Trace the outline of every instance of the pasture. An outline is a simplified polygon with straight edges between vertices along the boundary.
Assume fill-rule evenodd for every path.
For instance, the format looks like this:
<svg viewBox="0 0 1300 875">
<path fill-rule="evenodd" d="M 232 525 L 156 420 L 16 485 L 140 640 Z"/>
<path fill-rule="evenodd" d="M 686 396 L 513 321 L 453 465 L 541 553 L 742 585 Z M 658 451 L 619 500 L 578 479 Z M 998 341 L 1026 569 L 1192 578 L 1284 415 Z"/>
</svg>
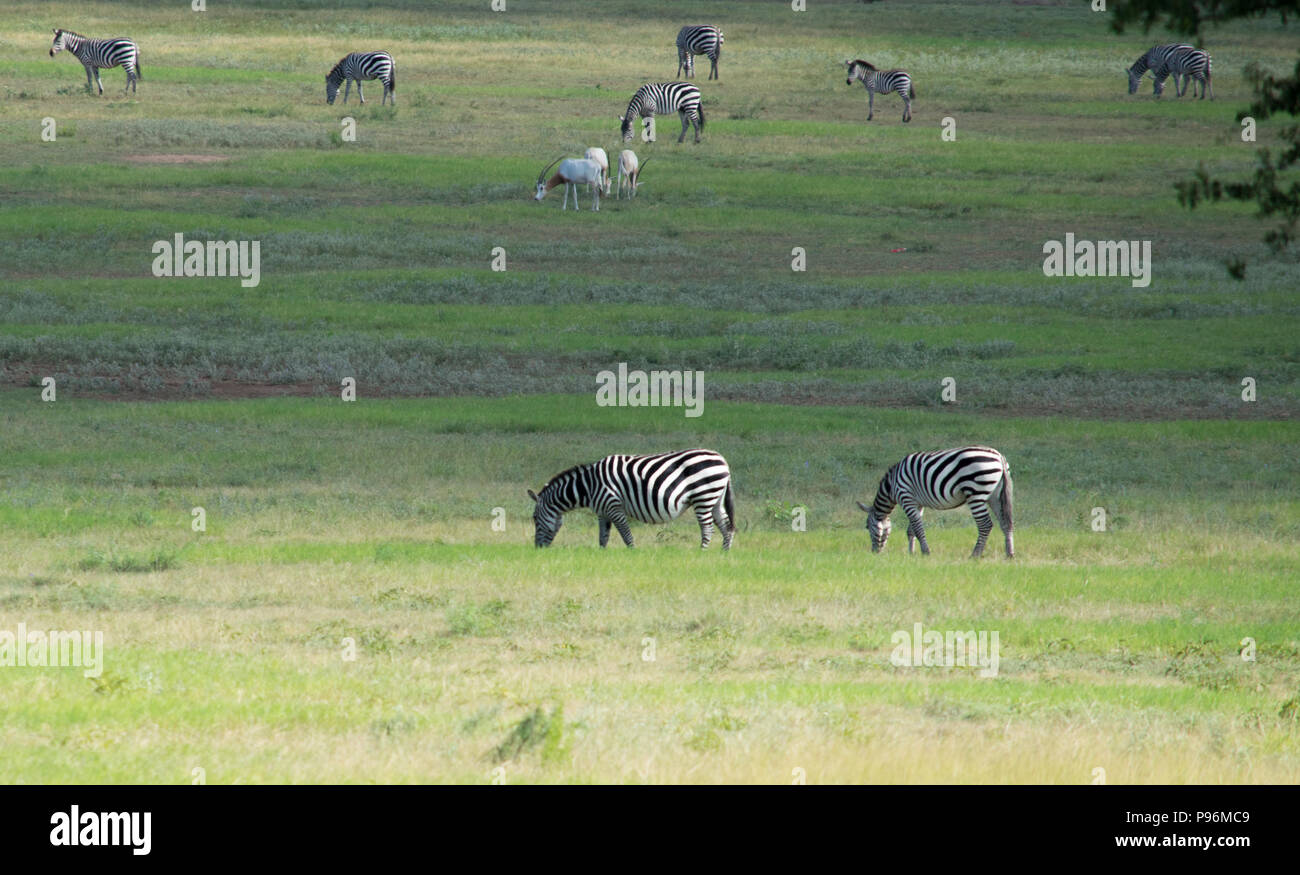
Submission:
<svg viewBox="0 0 1300 875">
<path fill-rule="evenodd" d="M 305 782 L 759 782 L 978 782 L 1175 783 L 1300 781 L 1299 366 L 1295 253 L 1269 253 L 1251 206 L 1178 207 L 1172 185 L 1198 167 L 1243 176 L 1277 127 L 1261 123 L 1258 144 L 1241 143 L 1235 113 L 1250 103 L 1244 65 L 1293 66 L 1296 33 L 1268 20 L 1211 29 L 1215 101 L 1128 96 L 1124 68 L 1167 33 L 1113 35 L 1085 3 L 829 2 L 679 2 L 540 0 L 354 3 L 241 4 L 10 2 L 0 12 L 0 532 L 0 628 L 103 630 L 103 672 L 0 665 L 0 777 L 12 783 L 113 782 Z M 527 490 L 578 461 L 692 446 L 719 449 L 735 471 L 740 527 L 732 552 L 698 551 L 695 520 L 635 529 L 638 548 L 597 550 L 595 518 L 573 512 L 552 549 L 534 551 Z M 933 556 L 908 556 L 900 514 L 887 550 L 873 556 L 856 506 L 904 453 L 973 442 L 1001 448 L 1016 480 L 1017 560 L 967 560 L 976 532 L 966 509 L 925 515 Z M 716 83 L 695 63 L 707 119 L 702 143 L 676 145 L 677 117 L 660 116 L 658 142 L 629 144 L 647 164 L 640 197 L 562 213 L 559 190 L 533 203 L 535 176 L 550 159 L 600 145 L 617 161 L 619 117 L 639 84 L 673 79 L 677 28 L 709 21 L 727 34 Z M 596 373 L 620 364 L 704 372 L 704 411 L 596 406 Z M 1069 232 L 1084 240 L 1151 240 L 1153 279 L 1044 277 L 1043 244 Z M 154 242 L 185 239 L 260 241 L 260 282 L 151 276 Z M 893 634 L 924 629 L 997 631 L 1002 652 L 996 678 L 967 667 L 894 666 Z M 127 97 L 122 69 L 103 70 L 104 96 L 90 96 L 75 58 L 47 55 L 53 27 L 138 41 L 144 77 Z M 381 49 L 397 60 L 397 105 L 325 102 L 324 75 L 346 52 Z M 870 125 L 863 87 L 844 85 L 844 59 L 909 70 L 918 90 L 909 125 L 897 95 L 879 95 Z M 1223 263 L 1242 257 L 1245 280 L 1229 279 Z"/>
</svg>

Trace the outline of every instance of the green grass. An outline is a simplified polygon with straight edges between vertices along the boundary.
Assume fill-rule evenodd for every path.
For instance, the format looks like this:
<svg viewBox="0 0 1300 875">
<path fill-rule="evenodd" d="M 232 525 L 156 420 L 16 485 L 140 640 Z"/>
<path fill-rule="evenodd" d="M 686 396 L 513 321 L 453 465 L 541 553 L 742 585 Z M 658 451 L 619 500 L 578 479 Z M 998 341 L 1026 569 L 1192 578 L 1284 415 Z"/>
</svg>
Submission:
<svg viewBox="0 0 1300 875">
<path fill-rule="evenodd" d="M 7 771 L 48 780 L 183 782 L 197 765 L 214 781 L 486 781 L 505 750 L 512 781 L 779 781 L 799 766 L 815 781 L 1086 781 L 1100 764 L 1113 781 L 1295 781 L 1300 765 L 1291 711 L 1300 660 L 1292 585 L 1300 523 L 1293 423 L 1119 423 L 717 403 L 695 422 L 658 410 L 614 420 L 585 400 L 564 398 L 382 401 L 24 402 L 4 394 L 11 421 L 0 446 L 9 461 L 0 511 L 0 613 L 31 628 L 103 629 L 106 641 L 105 673 L 4 671 Z M 732 553 L 698 552 L 693 522 L 637 530 L 638 549 L 596 550 L 594 519 L 575 513 L 550 551 L 534 551 L 525 492 L 558 468 L 609 450 L 709 444 L 734 460 L 741 527 Z M 950 444 L 975 431 L 1007 452 L 1016 475 L 1018 560 L 967 560 L 974 527 L 962 511 L 929 517 L 934 556 L 907 556 L 901 540 L 873 557 L 853 503 L 907 446 Z M 1002 651 L 998 678 L 982 679 L 963 669 L 899 669 L 889 664 L 892 634 L 919 621 L 928 629 L 998 630 Z M 785 508 L 808 507 L 808 531 L 792 531 Z M 1092 507 L 1108 508 L 1109 531 L 1092 531 Z M 192 507 L 205 508 L 207 531 L 191 530 Z M 1255 662 L 1237 655 L 1248 636 L 1258 642 Z M 505 532 L 491 527 L 496 506 L 505 508 Z M 656 659 L 641 660 L 650 637 Z"/>
<path fill-rule="evenodd" d="M 0 147 L 0 627 L 103 630 L 104 670 L 0 668 L 0 770 L 14 782 L 191 782 L 353 782 L 787 782 L 798 768 L 813 782 L 1088 782 L 1100 766 L 1111 783 L 1300 781 L 1297 567 L 1300 384 L 1295 253 L 1269 253 L 1250 204 L 1181 209 L 1172 186 L 1202 164 L 1220 176 L 1244 177 L 1255 157 L 1234 116 L 1249 103 L 1246 63 L 1281 71 L 1294 65 L 1294 31 L 1263 19 L 1210 30 L 1216 101 L 1127 96 L 1123 68 L 1166 33 L 1116 35 L 1084 4 L 814 2 L 802 16 L 778 2 L 513 1 L 502 15 L 483 2 L 250 2 L 191 14 L 186 4 L 54 2 L 0 8 Z M 527 489 L 581 460 L 689 446 L 722 450 L 735 472 L 741 521 L 735 550 L 700 552 L 694 522 L 636 529 L 638 548 L 598 550 L 591 514 L 573 513 L 551 551 L 534 551 Z M 596 144 L 617 155 L 617 118 L 640 83 L 671 78 L 678 26 L 716 19 L 728 34 L 717 82 L 699 81 L 708 120 L 703 143 L 675 145 L 676 119 L 661 117 L 641 197 L 575 213 L 531 200 L 535 175 L 549 158 Z M 1002 448 L 1016 477 L 1017 561 L 967 559 L 975 531 L 965 511 L 926 514 L 932 557 L 907 556 L 903 534 L 874 556 L 854 503 L 907 451 L 979 442 Z M 703 371 L 705 414 L 595 406 L 595 374 L 618 365 Z M 261 283 L 152 277 L 152 244 L 174 236 L 261 241 Z M 1151 240 L 1153 282 L 1043 277 L 1043 243 L 1064 237 Z M 891 665 L 892 635 L 920 622 L 926 629 L 999 632 L 1000 673 Z M 53 26 L 138 40 L 145 69 L 137 94 L 122 96 L 122 70 L 104 71 L 105 96 L 87 96 L 79 63 L 45 55 Z M 398 107 L 324 105 L 323 76 L 343 53 L 385 47 L 398 59 Z M 882 96 L 868 125 L 863 89 L 844 86 L 842 59 L 908 68 L 919 92 L 908 126 L 896 95 Z M 1260 124 L 1258 146 L 1277 148 L 1278 120 Z M 1228 280 L 1223 264 L 1245 257 L 1246 279 Z M 343 378 L 357 379 L 358 402 L 338 400 Z M 57 402 L 39 401 L 43 378 L 56 379 Z M 357 119 L 357 142 L 338 137 L 345 116 Z M 807 271 L 790 270 L 793 247 L 806 249 Z M 940 400 L 943 378 L 956 380 L 957 402 Z M 943 118 L 956 119 L 956 142 L 940 139 Z"/>
</svg>

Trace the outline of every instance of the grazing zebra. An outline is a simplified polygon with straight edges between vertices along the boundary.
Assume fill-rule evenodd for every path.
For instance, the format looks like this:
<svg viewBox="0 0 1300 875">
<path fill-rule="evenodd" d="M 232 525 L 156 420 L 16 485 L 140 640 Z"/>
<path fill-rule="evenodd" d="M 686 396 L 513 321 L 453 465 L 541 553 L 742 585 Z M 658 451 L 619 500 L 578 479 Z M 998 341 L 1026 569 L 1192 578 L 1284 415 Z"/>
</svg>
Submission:
<svg viewBox="0 0 1300 875">
<path fill-rule="evenodd" d="M 700 134 L 705 124 L 705 117 L 702 107 L 699 89 L 692 84 L 681 82 L 666 83 L 647 83 L 637 90 L 628 105 L 625 115 L 620 116 L 622 138 L 625 143 L 632 140 L 634 119 L 677 110 L 682 123 L 682 130 L 677 143 L 683 143 L 689 123 L 695 130 L 695 143 L 700 143 Z"/>
<path fill-rule="evenodd" d="M 869 110 L 868 121 L 872 120 L 874 113 L 874 93 L 886 94 L 897 91 L 905 104 L 902 122 L 911 122 L 911 102 L 915 97 L 915 91 L 909 74 L 902 70 L 879 71 L 874 65 L 859 59 L 845 62 L 847 73 L 846 84 L 851 85 L 855 80 L 863 82 L 869 96 Z"/>
<path fill-rule="evenodd" d="M 978 537 L 971 558 L 981 556 L 992 527 L 989 511 L 991 499 L 996 496 L 998 500 L 992 506 L 1005 537 L 1007 558 L 1014 558 L 1012 508 L 1013 486 L 1007 462 L 1000 452 L 988 447 L 972 446 L 941 451 L 912 453 L 891 467 L 881 480 L 873 503 L 870 507 L 858 501 L 858 506 L 867 513 L 866 527 L 870 533 L 873 552 L 880 552 L 891 531 L 890 513 L 900 504 L 909 519 L 908 538 L 909 554 L 914 550 L 914 539 L 919 541 L 923 555 L 929 553 L 922 522 L 923 508 L 952 509 L 967 503 L 978 527 Z"/>
<path fill-rule="evenodd" d="M 721 30 L 715 26 L 708 25 L 684 26 L 679 32 L 676 43 L 679 57 L 678 77 L 685 69 L 687 77 L 694 76 L 694 55 L 706 55 L 711 62 L 710 79 L 718 79 L 717 65 L 721 46 L 725 41 Z"/>
<path fill-rule="evenodd" d="M 356 52 L 343 57 L 326 76 L 326 87 L 327 103 L 331 105 L 335 102 L 338 87 L 346 82 L 345 88 L 344 105 L 347 103 L 352 81 L 356 80 L 360 102 L 365 103 L 362 91 L 362 80 L 371 80 L 378 79 L 382 81 L 384 90 L 381 106 L 390 99 L 395 106 L 395 66 L 392 56 L 386 52 Z"/>
<path fill-rule="evenodd" d="M 65 49 L 79 59 L 86 70 L 88 91 L 97 85 L 99 95 L 104 94 L 99 69 L 123 66 L 128 80 L 125 90 L 135 93 L 137 80 L 142 79 L 138 46 L 128 38 L 91 39 L 67 30 L 54 29 L 54 39 L 49 53 L 50 57 Z"/>
<path fill-rule="evenodd" d="M 1127 70 L 1129 82 L 1129 95 L 1137 92 L 1142 76 L 1149 70 L 1156 71 L 1162 68 L 1169 56 L 1176 52 L 1187 50 L 1195 50 L 1192 46 L 1184 44 L 1165 44 L 1152 47 L 1145 53 L 1131 66 Z M 1181 70 L 1173 71 L 1174 83 L 1179 97 L 1182 93 L 1185 83 L 1180 87 L 1180 78 Z"/>
<path fill-rule="evenodd" d="M 1211 59 L 1207 52 L 1197 49 L 1191 48 L 1171 53 L 1160 67 L 1153 70 L 1153 75 L 1155 79 L 1154 94 L 1158 97 L 1162 94 L 1165 80 L 1171 73 L 1174 77 L 1176 95 L 1181 98 L 1190 82 L 1194 97 L 1196 97 L 1196 84 L 1201 83 L 1200 99 L 1204 99 L 1208 90 L 1210 99 L 1214 99 L 1211 78 Z M 1178 73 L 1183 73 L 1184 81 L 1181 91 L 1178 86 Z"/>
<path fill-rule="evenodd" d="M 611 455 L 593 463 L 575 466 L 553 477 L 538 495 L 528 489 L 528 496 L 534 500 L 535 546 L 549 547 L 560 527 L 563 513 L 584 506 L 595 511 L 599 522 L 599 545 L 606 548 L 611 526 L 616 528 L 628 547 L 634 546 L 628 519 L 649 523 L 665 523 L 677 518 L 688 505 L 694 510 L 701 529 L 701 548 L 709 547 L 715 523 L 723 534 L 723 550 L 730 549 L 735 530 L 735 509 L 730 470 L 723 456 L 705 448 L 649 455 Z"/>
</svg>

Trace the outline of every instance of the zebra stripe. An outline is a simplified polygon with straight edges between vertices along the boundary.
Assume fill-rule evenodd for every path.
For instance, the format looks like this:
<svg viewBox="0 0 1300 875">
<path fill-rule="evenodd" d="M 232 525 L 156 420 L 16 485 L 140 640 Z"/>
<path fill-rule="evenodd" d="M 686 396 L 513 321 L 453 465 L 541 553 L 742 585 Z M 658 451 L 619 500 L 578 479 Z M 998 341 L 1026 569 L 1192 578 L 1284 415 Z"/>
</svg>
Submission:
<svg viewBox="0 0 1300 875">
<path fill-rule="evenodd" d="M 620 117 L 622 138 L 625 143 L 633 139 L 633 124 L 635 119 L 674 111 L 678 112 L 683 127 L 677 143 L 683 142 L 689 124 L 694 127 L 696 144 L 700 142 L 700 134 L 706 124 L 699 89 L 692 84 L 681 82 L 666 83 L 648 83 L 639 88 L 629 103 L 625 114 Z"/>
<path fill-rule="evenodd" d="M 997 501 L 992 506 L 1005 537 L 1006 555 L 1014 557 L 1012 506 L 1012 482 L 1007 462 L 1000 452 L 990 447 L 973 446 L 939 451 L 910 454 L 889 469 L 880 482 L 872 505 L 858 504 L 867 514 L 866 526 L 871 536 L 873 552 L 879 552 L 885 544 L 891 531 L 890 513 L 900 504 L 909 520 L 907 536 L 909 553 L 914 551 L 914 540 L 919 540 L 923 554 L 930 554 L 922 522 L 924 508 L 947 509 L 968 505 L 977 525 L 978 537 L 971 558 L 982 554 L 993 525 L 989 512 L 991 501 L 996 495 Z"/>
<path fill-rule="evenodd" d="M 1200 99 L 1204 99 L 1208 90 L 1209 96 L 1213 100 L 1213 93 L 1211 77 L 1211 58 L 1205 51 L 1193 48 L 1186 48 L 1169 54 L 1159 68 L 1152 69 L 1155 80 L 1154 94 L 1158 97 L 1162 94 L 1165 80 L 1169 75 L 1173 74 L 1177 97 L 1182 97 L 1190 82 L 1195 98 L 1196 94 L 1196 83 L 1200 84 Z M 1178 76 L 1181 72 L 1184 78 L 1183 87 L 1179 89 Z"/>
<path fill-rule="evenodd" d="M 360 102 L 365 103 L 362 87 L 362 80 L 380 79 L 385 87 L 381 105 L 390 100 L 395 106 L 395 65 L 392 57 L 388 52 L 354 52 L 342 58 L 326 76 L 326 87 L 327 103 L 333 105 L 340 85 L 346 83 L 345 88 L 344 105 L 347 102 L 352 82 L 356 80 Z"/>
<path fill-rule="evenodd" d="M 1161 69 L 1169 57 L 1176 52 L 1186 50 L 1194 50 L 1192 46 L 1184 44 L 1165 44 L 1152 47 L 1145 53 L 1127 70 L 1129 81 L 1129 94 L 1135 94 L 1139 86 L 1142 76 L 1149 70 L 1155 71 Z M 1182 71 L 1174 72 L 1174 81 L 1176 89 L 1181 97 L 1182 90 L 1179 85 L 1179 76 Z"/>
<path fill-rule="evenodd" d="M 122 66 L 128 78 L 124 93 L 128 90 L 135 94 L 137 81 L 142 78 L 138 48 L 134 42 L 125 38 L 92 39 L 67 30 L 54 29 L 54 39 L 49 53 L 50 57 L 65 49 L 81 61 L 87 74 L 87 89 L 93 89 L 97 84 L 99 95 L 104 93 L 98 70 Z"/>
<path fill-rule="evenodd" d="M 718 27 L 710 25 L 684 26 L 679 32 L 676 43 L 679 59 L 679 66 L 676 75 L 681 76 L 684 68 L 688 78 L 694 76 L 694 55 L 706 55 L 711 63 L 709 79 L 718 79 L 717 65 L 721 46 L 725 41 L 722 32 Z"/>
<path fill-rule="evenodd" d="M 904 101 L 903 122 L 910 122 L 912 116 L 911 109 L 911 102 L 915 97 L 915 90 L 909 74 L 902 70 L 881 71 L 868 62 L 860 59 L 852 61 L 845 61 L 847 72 L 846 84 L 851 85 L 855 80 L 863 83 L 869 95 L 869 113 L 867 121 L 871 121 L 874 115 L 874 93 L 886 94 L 896 91 Z"/>
<path fill-rule="evenodd" d="M 730 549 L 735 530 L 735 509 L 730 470 L 724 457 L 706 448 L 649 455 L 611 455 L 593 463 L 575 466 L 553 477 L 539 493 L 527 492 L 534 501 L 535 546 L 550 546 L 562 523 L 563 513 L 585 506 L 596 513 L 599 523 L 599 546 L 607 546 L 611 526 L 615 527 L 628 547 L 634 546 L 629 520 L 647 523 L 666 523 L 678 517 L 688 506 L 694 511 L 701 529 L 701 548 L 709 547 L 715 523 L 723 535 L 723 550 Z"/>
</svg>

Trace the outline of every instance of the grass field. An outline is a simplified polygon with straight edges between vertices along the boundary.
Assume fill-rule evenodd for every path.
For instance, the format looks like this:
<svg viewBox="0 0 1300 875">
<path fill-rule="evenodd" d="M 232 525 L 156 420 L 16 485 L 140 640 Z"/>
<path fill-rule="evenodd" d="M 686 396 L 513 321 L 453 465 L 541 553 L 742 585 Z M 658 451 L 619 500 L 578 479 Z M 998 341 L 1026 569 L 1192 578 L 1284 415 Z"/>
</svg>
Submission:
<svg viewBox="0 0 1300 875">
<path fill-rule="evenodd" d="M 780 2 L 508 1 L 412 3 L 213 3 L 0 4 L 0 495 L 0 636 L 17 628 L 103 631 L 103 671 L 0 666 L 0 780 L 23 783 L 151 782 L 336 782 L 873 782 L 1092 783 L 1211 783 L 1300 782 L 1300 497 L 1300 302 L 1296 254 L 1268 252 L 1250 205 L 1179 208 L 1172 186 L 1199 166 L 1241 177 L 1281 123 L 1261 123 L 1258 144 L 1241 143 L 1235 114 L 1250 102 L 1244 66 L 1293 66 L 1296 32 L 1267 20 L 1210 30 L 1216 101 L 1128 96 L 1124 68 L 1165 33 L 1113 35 L 1086 3 L 812 2 L 803 14 Z M 694 446 L 718 448 L 736 473 L 740 526 L 734 550 L 699 552 L 694 520 L 637 531 L 638 548 L 597 550 L 595 518 L 574 513 L 550 551 L 534 551 L 527 494 L 560 469 L 607 454 Z M 719 82 L 698 81 L 708 119 L 702 144 L 676 144 L 677 119 L 661 116 L 641 197 L 575 213 L 531 200 L 535 175 L 550 158 L 596 144 L 617 155 L 618 117 L 640 83 L 672 79 L 677 28 L 707 20 L 726 31 Z M 971 443 L 1000 447 L 1016 476 L 1017 560 L 967 560 L 976 531 L 966 511 L 926 514 L 933 556 L 907 556 L 902 522 L 885 552 L 873 556 L 855 504 L 905 452 Z M 618 365 L 703 371 L 705 411 L 597 407 L 595 374 Z M 1043 243 L 1065 236 L 1152 241 L 1152 280 L 1044 277 Z M 185 239 L 261 241 L 261 280 L 152 277 L 153 243 Z M 895 631 L 997 631 L 1000 671 L 890 664 Z M 145 78 L 125 97 L 121 69 L 103 71 L 104 97 L 87 95 L 79 62 L 46 54 L 55 27 L 137 40 Z M 383 48 L 397 58 L 397 106 L 324 104 L 323 74 L 347 51 Z M 844 58 L 909 69 L 918 89 L 911 125 L 896 95 L 879 96 L 869 125 L 863 88 L 845 86 Z M 1228 279 L 1224 262 L 1247 259 L 1245 280 Z M 345 377 L 356 378 L 358 401 L 338 398 Z"/>
</svg>

